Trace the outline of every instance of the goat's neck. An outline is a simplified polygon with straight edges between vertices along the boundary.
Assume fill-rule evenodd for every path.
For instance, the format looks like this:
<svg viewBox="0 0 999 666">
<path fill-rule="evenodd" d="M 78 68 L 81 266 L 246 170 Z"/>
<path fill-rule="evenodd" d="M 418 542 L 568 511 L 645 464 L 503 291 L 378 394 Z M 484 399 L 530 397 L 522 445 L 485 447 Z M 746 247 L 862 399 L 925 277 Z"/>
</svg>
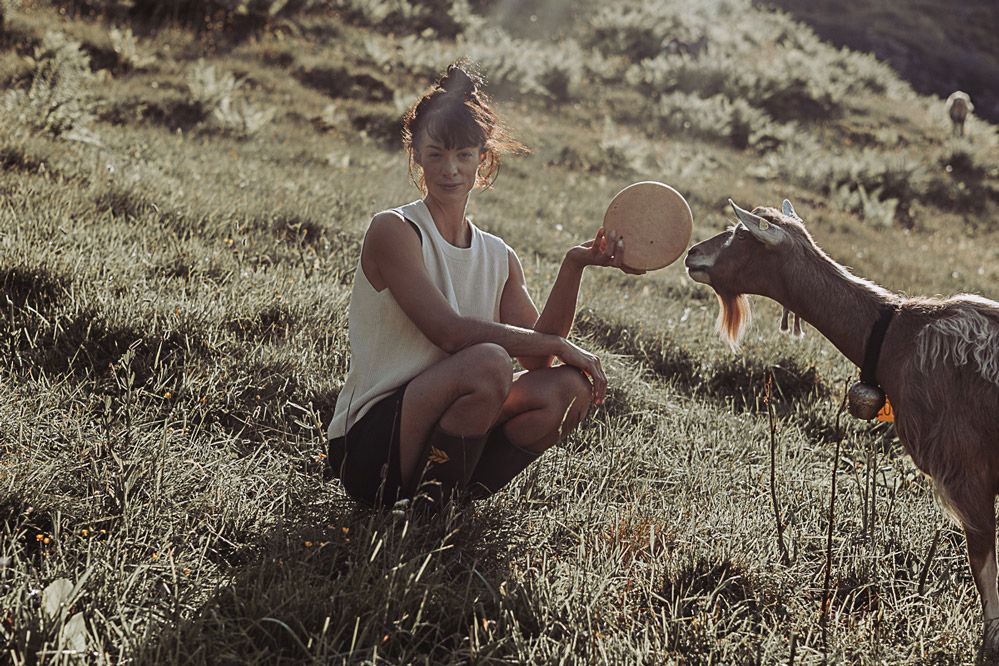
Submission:
<svg viewBox="0 0 999 666">
<path fill-rule="evenodd" d="M 885 289 L 849 274 L 848 270 L 823 255 L 815 257 L 817 265 L 804 266 L 805 270 L 789 271 L 785 278 L 785 294 L 776 300 L 797 314 L 829 339 L 848 359 L 859 367 L 863 362 L 867 337 L 879 315 L 881 306 L 894 300 L 892 294 Z"/>
</svg>

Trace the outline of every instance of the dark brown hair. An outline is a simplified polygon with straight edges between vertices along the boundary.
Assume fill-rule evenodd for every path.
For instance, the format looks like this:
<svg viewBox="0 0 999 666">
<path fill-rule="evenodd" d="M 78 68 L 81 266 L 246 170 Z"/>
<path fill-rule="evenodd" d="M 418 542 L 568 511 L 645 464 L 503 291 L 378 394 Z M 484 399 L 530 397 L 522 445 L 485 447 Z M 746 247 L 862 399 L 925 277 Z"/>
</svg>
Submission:
<svg viewBox="0 0 999 666">
<path fill-rule="evenodd" d="M 482 145 L 483 157 L 476 185 L 485 188 L 490 187 L 498 174 L 501 155 L 507 153 L 527 153 L 528 149 L 510 136 L 490 106 L 488 97 L 479 89 L 483 82 L 469 61 L 459 60 L 448 67 L 446 71 L 404 116 L 402 135 L 404 145 L 409 157 L 409 174 L 414 183 L 424 192 L 425 186 L 422 171 L 416 161 L 416 141 L 421 131 L 426 131 L 428 136 L 442 143 L 447 150 Z"/>
</svg>

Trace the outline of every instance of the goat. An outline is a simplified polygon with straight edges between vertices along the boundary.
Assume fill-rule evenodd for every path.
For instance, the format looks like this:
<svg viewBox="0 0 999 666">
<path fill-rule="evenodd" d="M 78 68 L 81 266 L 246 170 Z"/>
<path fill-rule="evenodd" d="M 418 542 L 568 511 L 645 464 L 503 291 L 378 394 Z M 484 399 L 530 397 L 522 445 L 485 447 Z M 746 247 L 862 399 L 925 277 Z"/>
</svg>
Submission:
<svg viewBox="0 0 999 666">
<path fill-rule="evenodd" d="M 962 91 L 955 91 L 946 99 L 946 109 L 951 120 L 952 124 L 952 134 L 956 136 L 964 137 L 964 123 L 968 116 L 973 112 L 974 108 L 969 95 Z"/>
<path fill-rule="evenodd" d="M 690 248 L 684 262 L 690 278 L 712 287 L 720 301 L 719 331 L 735 347 L 750 314 L 747 293 L 771 298 L 815 327 L 854 364 L 864 366 L 868 336 L 883 310 L 894 310 L 878 359 L 872 363 L 876 380 L 892 403 L 898 437 L 918 468 L 931 478 L 944 509 L 964 528 L 970 566 L 982 603 L 984 627 L 982 648 L 993 655 L 999 653 L 999 588 L 997 582 L 995 496 L 999 493 L 999 302 L 966 293 L 946 299 L 904 297 L 851 274 L 817 246 L 789 201 L 783 201 L 783 211 L 763 207 L 748 213 L 730 201 L 739 221 L 734 227 Z"/>
</svg>

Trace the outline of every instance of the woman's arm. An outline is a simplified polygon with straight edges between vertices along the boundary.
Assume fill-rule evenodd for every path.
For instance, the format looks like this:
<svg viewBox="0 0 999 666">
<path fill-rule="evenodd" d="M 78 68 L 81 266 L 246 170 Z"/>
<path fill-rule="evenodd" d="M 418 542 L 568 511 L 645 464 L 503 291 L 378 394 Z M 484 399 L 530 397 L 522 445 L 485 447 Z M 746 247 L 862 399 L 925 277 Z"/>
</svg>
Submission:
<svg viewBox="0 0 999 666">
<path fill-rule="evenodd" d="M 543 310 L 539 315 L 527 289 L 522 266 L 515 253 L 510 249 L 510 277 L 504 290 L 501 314 L 502 321 L 541 332 L 566 337 L 571 329 L 575 314 L 582 274 L 587 265 L 614 266 L 629 274 L 642 274 L 646 271 L 638 271 L 622 265 L 624 239 L 610 238 L 601 227 L 594 239 L 570 249 L 564 258 Z M 551 365 L 553 356 L 541 357 L 517 357 L 523 368 L 530 370 Z"/>
<path fill-rule="evenodd" d="M 424 263 L 419 238 L 406 223 L 393 213 L 381 213 L 373 219 L 364 240 L 361 262 L 365 275 L 376 290 L 388 288 L 400 307 L 426 337 L 447 353 L 454 353 L 473 344 L 492 343 L 500 345 L 512 356 L 553 356 L 586 372 L 594 382 L 595 400 L 602 400 L 606 387 L 606 380 L 598 358 L 556 334 L 536 331 L 531 328 L 462 316 L 453 309 L 430 278 Z"/>
</svg>

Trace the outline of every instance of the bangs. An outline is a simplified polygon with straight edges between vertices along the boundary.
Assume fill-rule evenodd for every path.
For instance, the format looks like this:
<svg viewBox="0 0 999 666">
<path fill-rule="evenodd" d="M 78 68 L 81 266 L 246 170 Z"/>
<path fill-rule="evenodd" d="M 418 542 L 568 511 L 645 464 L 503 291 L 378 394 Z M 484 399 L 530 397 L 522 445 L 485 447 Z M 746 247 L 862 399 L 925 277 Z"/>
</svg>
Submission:
<svg viewBox="0 0 999 666">
<path fill-rule="evenodd" d="M 443 149 L 450 150 L 485 145 L 487 136 L 474 111 L 464 104 L 453 104 L 434 110 L 426 120 L 425 130 L 428 138 L 443 145 Z"/>
</svg>

